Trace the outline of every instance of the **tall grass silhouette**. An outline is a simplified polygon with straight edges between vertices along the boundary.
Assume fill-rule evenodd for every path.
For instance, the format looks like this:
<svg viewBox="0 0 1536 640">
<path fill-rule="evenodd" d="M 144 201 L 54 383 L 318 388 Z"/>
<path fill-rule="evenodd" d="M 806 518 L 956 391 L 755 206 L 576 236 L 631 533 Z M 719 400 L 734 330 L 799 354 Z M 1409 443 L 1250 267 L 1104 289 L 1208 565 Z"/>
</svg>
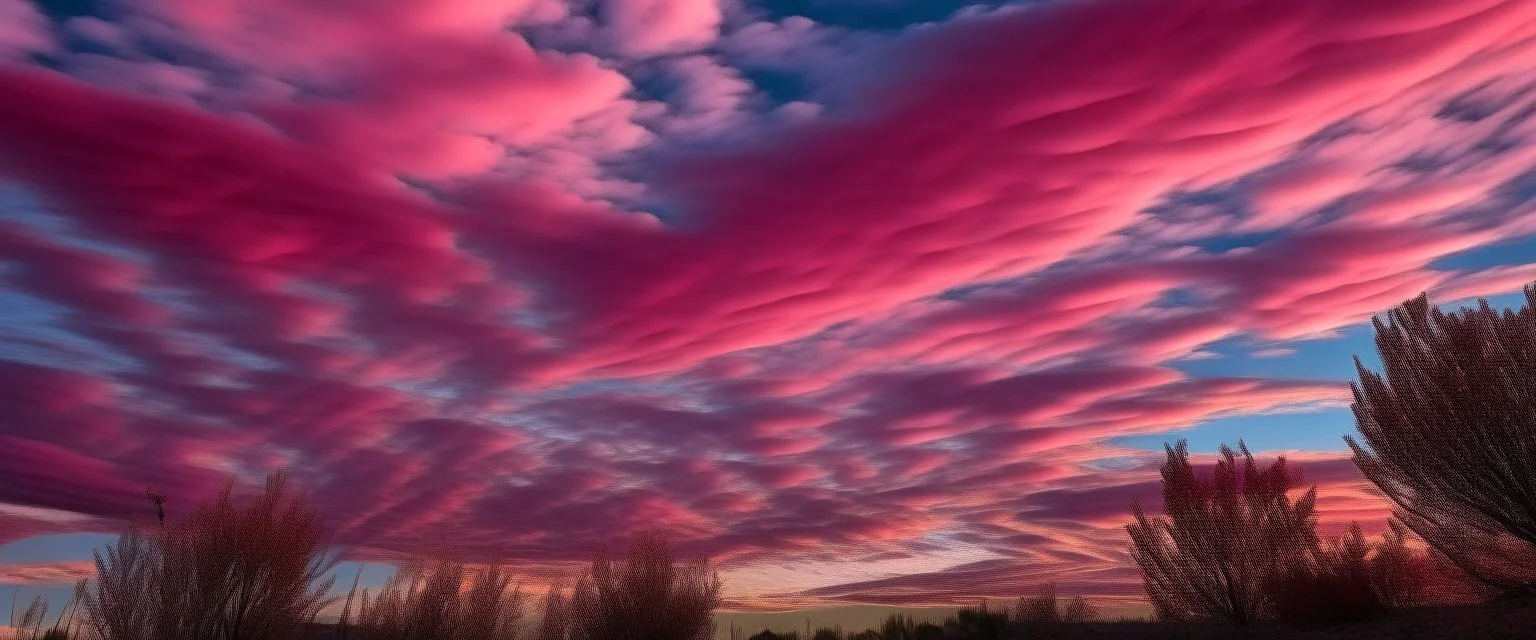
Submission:
<svg viewBox="0 0 1536 640">
<path fill-rule="evenodd" d="M 1366 369 L 1355 356 L 1358 383 L 1352 382 L 1353 408 L 1361 440 L 1345 437 L 1360 471 L 1394 502 L 1396 517 L 1430 546 L 1480 584 L 1502 595 L 1536 596 L 1536 385 L 1536 282 L 1523 288 L 1527 305 L 1518 312 L 1497 313 L 1481 298 L 1477 309 L 1448 314 L 1430 306 L 1424 293 L 1391 311 L 1388 323 L 1373 319 L 1378 350 L 1385 369 L 1384 377 Z"/>
<path fill-rule="evenodd" d="M 324 552 L 327 538 L 320 516 L 301 494 L 290 493 L 285 471 L 268 475 L 264 494 L 249 504 L 238 506 L 232 498 L 233 477 L 214 502 L 198 504 L 185 519 L 167 522 L 161 514 L 159 524 L 148 531 L 135 519 L 105 554 L 93 552 L 98 575 L 93 589 L 83 580 L 76 590 L 93 636 L 102 640 L 286 640 L 304 637 L 305 625 L 335 598 L 326 598 L 335 578 L 320 579 L 336 565 L 336 556 Z"/>
<path fill-rule="evenodd" d="M 627 562 L 616 563 L 605 545 L 595 552 L 589 569 L 577 580 L 570 599 L 559 604 L 565 629 L 544 628 L 540 636 L 554 640 L 707 640 L 715 634 L 713 612 L 720 604 L 722 583 L 704 558 L 680 565 L 672 551 L 666 534 L 657 530 L 638 533 L 631 544 Z"/>
<path fill-rule="evenodd" d="M 16 640 L 69 640 L 78 636 L 72 633 L 74 629 L 80 601 L 77 598 L 66 604 L 58 619 L 47 629 L 43 630 L 43 623 L 46 618 L 48 607 L 48 601 L 40 596 L 36 597 L 22 614 L 20 620 L 15 619 L 16 610 L 13 593 L 11 616 L 9 623 L 14 635 L 8 636 Z"/>
<path fill-rule="evenodd" d="M 524 597 L 519 588 L 508 589 L 512 576 L 498 561 L 472 571 L 449 550 L 443 550 L 430 561 L 412 559 L 404 564 L 371 599 L 367 591 L 362 592 L 355 617 L 352 613 L 353 598 L 357 596 L 357 580 L 348 594 L 335 637 L 353 640 L 517 640 L 520 636 Z"/>
</svg>

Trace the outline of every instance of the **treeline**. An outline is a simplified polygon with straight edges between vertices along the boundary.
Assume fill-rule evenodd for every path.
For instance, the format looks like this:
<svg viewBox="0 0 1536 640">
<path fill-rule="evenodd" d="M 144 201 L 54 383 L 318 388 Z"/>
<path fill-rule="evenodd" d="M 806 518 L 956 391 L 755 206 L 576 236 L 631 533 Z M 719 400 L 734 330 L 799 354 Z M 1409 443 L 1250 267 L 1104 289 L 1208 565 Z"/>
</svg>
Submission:
<svg viewBox="0 0 1536 640">
<path fill-rule="evenodd" d="M 735 629 L 731 630 L 731 640 L 976 640 L 1043 636 L 1063 624 L 1077 624 L 1096 620 L 1097 612 L 1080 595 L 1063 603 L 1058 600 L 1054 583 L 1039 587 L 1037 595 L 1019 598 L 1012 609 L 989 609 L 985 602 L 978 608 L 963 608 L 941 623 L 917 622 L 910 615 L 892 614 L 879 627 L 856 632 L 846 632 L 839 627 L 821 628 L 802 634 L 798 632 L 776 633 L 766 629 L 749 637 Z"/>
</svg>

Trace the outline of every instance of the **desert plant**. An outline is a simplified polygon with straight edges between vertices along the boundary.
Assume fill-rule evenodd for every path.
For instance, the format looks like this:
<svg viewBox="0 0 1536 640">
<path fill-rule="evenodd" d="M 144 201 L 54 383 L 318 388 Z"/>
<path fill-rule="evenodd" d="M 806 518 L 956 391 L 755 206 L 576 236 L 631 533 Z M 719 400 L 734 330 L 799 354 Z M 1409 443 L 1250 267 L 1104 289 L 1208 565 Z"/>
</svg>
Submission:
<svg viewBox="0 0 1536 640">
<path fill-rule="evenodd" d="M 79 589 L 81 601 L 96 634 L 107 640 L 182 638 L 190 640 L 276 640 L 299 637 L 307 623 L 332 600 L 325 597 L 335 578 L 321 579 L 336 563 L 335 556 L 321 552 L 326 540 L 323 522 L 301 494 L 289 493 L 285 471 L 268 475 L 265 493 L 248 506 L 237 506 L 232 499 L 233 477 L 214 502 L 198 504 L 184 521 L 162 522 L 157 530 L 145 535 L 134 520 L 105 555 L 93 553 L 99 574 L 95 590 Z M 151 491 L 149 496 L 159 508 L 163 502 Z"/>
<path fill-rule="evenodd" d="M 1062 612 L 1061 618 L 1063 622 L 1076 624 L 1090 622 L 1097 619 L 1097 612 L 1093 606 L 1089 604 L 1083 596 L 1075 596 L 1067 603 Z"/>
<path fill-rule="evenodd" d="M 431 560 L 412 559 L 404 563 L 373 598 L 365 592 L 354 621 L 342 625 L 347 638 L 359 640 L 514 640 L 518 637 L 523 598 L 520 589 L 509 589 L 510 576 L 499 561 L 472 571 L 450 551 L 444 551 Z"/>
<path fill-rule="evenodd" d="M 1536 389 L 1530 382 L 1536 379 L 1536 285 L 1525 286 L 1526 306 L 1518 312 L 1497 313 L 1482 299 L 1477 309 L 1448 314 L 1430 306 L 1424 293 L 1391 311 L 1388 324 L 1375 317 L 1376 345 L 1385 368 L 1385 377 L 1368 370 L 1354 357 L 1360 381 L 1352 384 L 1354 414 L 1362 441 L 1346 437 L 1360 471 L 1395 503 L 1396 516 L 1424 541 L 1476 581 L 1504 595 L 1536 595 Z"/>
<path fill-rule="evenodd" d="M 636 536 L 631 545 L 628 562 L 616 568 L 606 547 L 600 547 L 594 555 L 590 569 L 578 580 L 570 604 L 571 640 L 706 640 L 713 635 L 713 610 L 719 606 L 721 583 L 704 558 L 679 567 L 664 533 L 648 530 Z"/>
<path fill-rule="evenodd" d="M 946 634 L 963 638 L 1000 638 L 1009 631 L 1012 621 L 1007 610 L 989 610 L 987 603 L 983 601 L 979 608 L 962 608 L 945 621 Z"/>
<path fill-rule="evenodd" d="M 80 596 L 84 587 L 84 580 L 77 583 L 75 591 L 76 597 L 66 604 L 61 614 L 47 631 L 42 632 L 40 626 L 35 626 L 30 640 L 37 640 L 39 636 L 42 640 L 70 640 L 77 637 L 76 624 L 79 612 Z M 46 611 L 46 603 L 37 617 L 39 623 L 43 617 Z M 21 629 L 18 629 L 17 640 L 22 640 L 20 633 Z M 37 634 L 41 632 L 41 636 Z"/>
<path fill-rule="evenodd" d="M 917 625 L 916 630 L 916 636 L 917 640 L 941 640 L 944 636 L 944 631 L 943 627 L 929 622 L 924 622 Z"/>
<path fill-rule="evenodd" d="M 911 617 L 900 614 L 890 614 L 881 626 L 880 632 L 884 640 L 916 640 L 916 623 Z"/>
<path fill-rule="evenodd" d="M 36 597 L 25 611 L 20 621 L 16 620 L 15 596 L 19 594 L 19 589 L 13 595 L 10 624 L 14 632 L 13 640 L 69 640 L 77 636 L 73 635 L 75 614 L 78 609 L 78 598 L 67 604 L 53 625 L 46 630 L 41 627 L 49 606 L 47 600 L 40 596 Z"/>
<path fill-rule="evenodd" d="M 818 628 L 811 637 L 811 640 L 844 640 L 844 635 L 840 628 Z"/>
<path fill-rule="evenodd" d="M 1381 614 L 1390 608 L 1404 606 L 1415 603 L 1425 584 L 1423 559 L 1406 548 L 1403 525 L 1389 519 L 1389 529 L 1377 544 L 1367 541 L 1357 523 L 1352 523 L 1347 535 L 1329 541 L 1328 545 L 1317 550 L 1307 564 L 1275 577 L 1272 588 L 1279 618 L 1289 623 L 1322 624 L 1361 620 Z"/>
<path fill-rule="evenodd" d="M 1038 587 L 1034 596 L 1020 598 L 1016 606 L 1015 620 L 1021 623 L 1040 624 L 1051 624 L 1059 621 L 1061 617 L 1054 583 L 1048 583 Z"/>
<path fill-rule="evenodd" d="M 1272 576 L 1270 589 L 1278 619 L 1293 624 L 1320 624 L 1344 622 L 1366 618 L 1381 612 L 1385 607 L 1372 584 L 1367 557 L 1371 550 L 1357 523 L 1353 523 L 1348 536 L 1331 540 L 1328 546 L 1315 551 L 1308 563 L 1290 568 L 1280 575 Z"/>
<path fill-rule="evenodd" d="M 1271 616 L 1272 604 L 1266 589 L 1266 580 L 1306 561 L 1309 553 L 1316 548 L 1315 486 L 1293 503 L 1287 494 L 1299 478 L 1290 472 L 1283 457 L 1261 471 L 1243 442 L 1238 443 L 1246 462 L 1240 471 L 1232 448 L 1222 444 L 1213 479 L 1198 478 L 1189 462 L 1186 441 L 1180 440 L 1176 446 L 1165 446 L 1167 460 L 1161 469 L 1165 516 L 1149 520 L 1138 502 L 1132 506 L 1135 521 L 1126 526 L 1132 540 L 1131 553 L 1143 573 L 1145 589 L 1160 620 L 1222 619 L 1242 626 Z"/>
<path fill-rule="evenodd" d="M 14 628 L 18 639 L 26 638 L 30 640 L 36 640 L 41 631 L 42 620 L 46 617 L 48 606 L 47 600 L 39 596 L 34 599 L 22 615 L 19 622 L 15 619 L 16 609 L 14 604 L 15 594 L 13 594 L 13 602 L 11 612 L 10 626 Z"/>
<path fill-rule="evenodd" d="M 1387 607 L 1396 608 L 1419 604 L 1428 583 L 1428 564 L 1426 558 L 1410 550 L 1406 544 L 1406 526 L 1394 519 L 1389 519 L 1389 530 L 1383 534 L 1382 540 L 1376 547 L 1376 554 L 1369 562 L 1367 568 L 1372 586 L 1382 604 Z"/>
<path fill-rule="evenodd" d="M 137 517 L 130 519 L 125 531 L 119 535 L 115 544 L 106 546 L 104 557 L 101 552 L 92 550 L 97 576 L 94 593 L 77 588 L 92 629 L 102 640 L 151 640 L 156 637 L 153 625 L 158 624 L 160 604 L 158 600 L 162 558 L 153 540 L 141 530 Z"/>
</svg>

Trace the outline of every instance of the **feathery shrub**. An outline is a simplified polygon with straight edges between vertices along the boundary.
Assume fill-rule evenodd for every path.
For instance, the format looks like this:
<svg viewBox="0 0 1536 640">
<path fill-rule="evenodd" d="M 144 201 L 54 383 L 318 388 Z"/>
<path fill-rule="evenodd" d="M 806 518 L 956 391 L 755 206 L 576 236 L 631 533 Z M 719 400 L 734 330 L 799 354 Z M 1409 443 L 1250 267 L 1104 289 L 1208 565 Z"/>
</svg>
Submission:
<svg viewBox="0 0 1536 640">
<path fill-rule="evenodd" d="M 664 532 L 646 531 L 637 535 L 631 544 L 627 563 L 614 563 L 606 547 L 600 547 L 594 554 L 590 568 L 579 579 L 568 602 L 562 602 L 566 630 L 547 630 L 547 638 L 559 638 L 562 631 L 566 640 L 711 640 L 714 632 L 714 611 L 720 604 L 721 581 L 703 557 L 689 564 L 679 564 Z"/>
<path fill-rule="evenodd" d="M 1150 520 L 1137 502 L 1132 508 L 1135 521 L 1126 526 L 1132 541 L 1131 553 L 1142 571 L 1146 592 L 1160 620 L 1216 619 L 1244 625 L 1272 617 L 1275 609 L 1270 590 L 1272 578 L 1304 565 L 1317 546 L 1314 486 L 1294 502 L 1286 494 L 1297 485 L 1298 475 L 1291 473 L 1282 457 L 1262 471 L 1241 440 L 1238 447 L 1246 461 L 1240 470 L 1232 448 L 1222 445 L 1213 478 L 1198 478 L 1188 460 L 1187 443 L 1181 439 L 1176 446 L 1164 446 L 1168 457 L 1162 469 L 1165 516 Z"/>
<path fill-rule="evenodd" d="M 322 520 L 303 495 L 288 492 L 286 472 L 280 471 L 267 476 L 265 493 L 248 505 L 238 505 L 232 500 L 233 477 L 214 502 L 198 504 L 185 519 L 166 523 L 161 510 L 159 526 L 145 533 L 136 518 L 104 554 L 92 552 L 98 572 L 94 590 L 81 583 L 76 590 L 93 634 L 102 640 L 288 640 L 302 637 L 306 625 L 334 599 L 325 597 L 335 578 L 321 579 L 338 562 L 334 556 L 323 552 L 327 539 Z M 158 494 L 149 494 L 157 509 L 163 506 Z"/>
<path fill-rule="evenodd" d="M 350 640 L 515 640 L 519 637 L 523 598 L 520 589 L 508 587 L 512 577 L 498 561 L 476 570 L 470 570 L 450 552 L 445 552 L 430 561 L 413 559 L 405 563 L 373 597 L 364 590 L 354 621 L 350 612 L 356 586 L 349 592 L 338 636 Z"/>
<path fill-rule="evenodd" d="M 1448 314 L 1430 306 L 1424 293 L 1391 311 L 1388 324 L 1373 318 L 1376 345 L 1385 369 L 1385 377 L 1370 371 L 1354 358 L 1360 381 L 1351 383 L 1354 413 L 1361 440 L 1345 437 L 1360 471 L 1393 501 L 1397 518 L 1451 563 L 1488 589 L 1507 595 L 1536 595 L 1536 383 L 1536 282 L 1523 288 L 1527 304 L 1518 312 L 1496 313 L 1484 299 L 1477 309 Z"/>
</svg>

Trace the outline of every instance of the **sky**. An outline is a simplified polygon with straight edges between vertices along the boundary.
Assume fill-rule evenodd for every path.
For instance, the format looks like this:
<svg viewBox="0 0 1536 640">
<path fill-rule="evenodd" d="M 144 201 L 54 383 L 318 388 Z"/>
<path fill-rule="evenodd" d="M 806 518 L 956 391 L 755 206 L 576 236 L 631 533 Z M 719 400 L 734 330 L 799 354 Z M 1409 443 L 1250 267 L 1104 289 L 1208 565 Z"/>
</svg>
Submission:
<svg viewBox="0 0 1536 640">
<path fill-rule="evenodd" d="M 936 0 L 0 0 L 0 457 L 0 584 L 42 594 L 93 572 L 90 556 L 159 487 L 173 516 L 214 495 L 231 474 L 253 491 L 268 471 L 289 467 L 346 550 L 343 576 L 365 563 L 376 586 L 399 558 L 441 538 L 482 562 L 498 547 L 535 586 L 641 527 L 668 527 L 681 552 L 711 555 L 725 580 L 728 609 L 758 612 L 855 605 L 938 607 L 1023 595 L 1042 582 L 1107 603 L 1133 603 L 1143 595 L 1123 526 L 1134 500 L 1157 512 L 1163 443 L 1185 437 L 1199 460 L 1241 437 L 1263 459 L 1285 454 L 1318 489 L 1323 530 L 1382 530 L 1388 507 L 1363 485 L 1346 452 L 1353 357 L 1376 369 L 1371 319 L 1423 292 L 1450 310 L 1476 300 L 1519 309 L 1536 262 L 1536 2 L 1516 0 L 1060 0 L 983 4 Z"/>
</svg>

